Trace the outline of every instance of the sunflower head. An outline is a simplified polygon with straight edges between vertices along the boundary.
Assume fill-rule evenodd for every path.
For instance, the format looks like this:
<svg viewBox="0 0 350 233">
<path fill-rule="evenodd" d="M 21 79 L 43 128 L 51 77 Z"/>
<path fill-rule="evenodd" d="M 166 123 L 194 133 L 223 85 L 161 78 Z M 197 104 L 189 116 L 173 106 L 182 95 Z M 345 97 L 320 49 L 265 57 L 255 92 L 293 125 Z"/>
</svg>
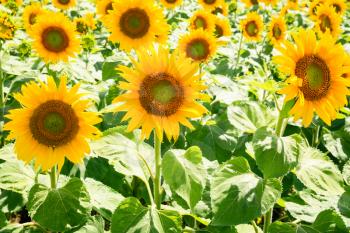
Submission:
<svg viewBox="0 0 350 233">
<path fill-rule="evenodd" d="M 309 6 L 309 17 L 314 20 L 317 19 L 317 8 L 322 5 L 323 5 L 323 1 L 321 0 L 315 0 L 311 2 Z"/>
<path fill-rule="evenodd" d="M 75 27 L 76 31 L 81 34 L 86 34 L 89 30 L 89 26 L 87 21 L 83 18 L 76 18 L 74 19 Z"/>
<path fill-rule="evenodd" d="M 299 1 L 297 0 L 288 0 L 287 5 L 287 7 L 293 10 L 298 10 L 299 8 L 298 3 L 299 5 Z"/>
<path fill-rule="evenodd" d="M 341 19 L 337 13 L 335 12 L 335 8 L 331 7 L 327 4 L 323 4 L 317 8 L 317 18 L 315 23 L 315 27 L 318 32 L 322 34 L 325 33 L 329 33 L 333 36 L 336 37 L 339 35 L 341 31 L 340 27 L 341 23 Z"/>
<path fill-rule="evenodd" d="M 260 1 L 266 4 L 264 5 L 269 5 L 274 6 L 279 2 L 276 0 L 262 0 Z"/>
<path fill-rule="evenodd" d="M 97 14 L 103 18 L 104 17 L 107 15 L 108 15 L 109 12 L 113 10 L 113 5 L 114 1 L 112 0 L 100 0 L 102 1 L 98 1 L 96 6 Z"/>
<path fill-rule="evenodd" d="M 232 32 L 231 33 L 231 28 L 229 20 L 226 18 L 222 18 L 216 17 L 215 20 L 215 36 L 218 38 L 222 37 L 226 37 L 231 36 Z"/>
<path fill-rule="evenodd" d="M 228 16 L 229 10 L 228 4 L 225 2 L 224 2 L 220 5 L 219 5 L 212 10 L 211 11 L 212 14 L 216 15 L 220 15 L 220 14 L 224 16 Z"/>
<path fill-rule="evenodd" d="M 259 41 L 261 38 L 261 34 L 263 30 L 263 23 L 262 18 L 259 14 L 255 12 L 250 12 L 252 13 L 248 13 L 245 19 L 241 21 L 241 29 L 243 32 L 244 37 L 249 40 Z"/>
<path fill-rule="evenodd" d="M 328 0 L 327 4 L 331 7 L 333 7 L 336 12 L 338 15 L 342 15 L 346 12 L 347 8 L 347 4 L 346 4 L 345 0 Z"/>
<path fill-rule="evenodd" d="M 15 98 L 21 103 L 23 107 L 18 109 L 12 110 L 6 117 L 11 120 L 5 124 L 4 129 L 10 131 L 9 139 L 15 139 L 15 151 L 20 159 L 28 162 L 35 160 L 36 167 L 40 167 L 45 171 L 57 165 L 61 168 L 64 162 L 65 156 L 74 163 L 80 163 L 85 154 L 90 151 L 87 139 L 93 138 L 100 134 L 99 130 L 93 126 L 101 121 L 96 113 L 88 112 L 84 110 L 90 105 L 89 101 L 81 99 L 81 94 L 77 94 L 79 85 L 76 85 L 69 90 L 66 87 L 67 82 L 66 77 L 61 77 L 60 85 L 58 87 L 53 78 L 49 77 L 46 84 L 41 82 L 40 84 L 33 82 L 22 86 L 21 93 L 15 94 Z"/>
<path fill-rule="evenodd" d="M 281 17 L 276 17 L 272 19 L 269 27 L 269 31 L 268 35 L 272 43 L 275 44 L 279 43 L 285 39 L 286 27 L 286 25 L 284 19 Z"/>
<path fill-rule="evenodd" d="M 259 5 L 259 1 L 257 0 L 241 0 L 247 5 L 245 6 L 250 7 Z"/>
<path fill-rule="evenodd" d="M 180 51 L 186 55 L 186 57 L 191 58 L 193 61 L 198 62 L 205 62 L 209 61 L 212 56 L 216 53 L 217 46 L 216 43 L 216 39 L 212 33 L 208 33 L 204 31 L 201 29 L 190 32 L 189 34 L 185 35 L 181 38 L 180 37 L 179 47 Z"/>
<path fill-rule="evenodd" d="M 183 0 L 160 0 L 161 4 L 166 7 L 171 9 L 175 9 L 173 8 L 180 6 L 182 4 Z"/>
<path fill-rule="evenodd" d="M 335 40 L 329 35 L 324 35 L 317 41 L 315 32 L 311 30 L 302 30 L 292 36 L 295 42 L 284 41 L 275 47 L 280 51 L 279 55 L 274 57 L 274 61 L 278 64 L 280 70 L 289 76 L 286 87 L 282 89 L 280 93 L 286 94 L 286 101 L 293 99 L 297 100 L 290 112 L 296 120 L 302 118 L 304 126 L 309 126 L 313 118 L 314 112 L 326 123 L 330 125 L 332 120 L 336 118 L 337 112 L 340 108 L 347 104 L 347 97 L 350 93 L 348 89 L 350 84 L 346 79 L 342 77 L 342 69 L 345 61 L 344 50 L 342 46 L 335 43 Z"/>
<path fill-rule="evenodd" d="M 179 123 L 192 129 L 193 127 L 187 118 L 196 118 L 202 116 L 207 110 L 196 101 L 207 97 L 201 93 L 205 88 L 201 81 L 198 72 L 199 65 L 195 63 L 176 52 L 171 54 L 167 48 L 159 47 L 157 51 L 154 47 L 151 51 L 141 49 L 137 54 L 138 60 L 132 60 L 133 67 L 127 67 L 123 66 L 119 68 L 125 81 L 120 83 L 120 88 L 127 92 L 116 98 L 113 102 L 120 104 L 116 107 L 116 111 L 127 111 L 123 120 L 129 120 L 128 131 L 142 127 L 142 138 L 148 138 L 153 128 L 159 138 L 162 139 L 164 131 L 169 140 L 179 138 Z"/>
<path fill-rule="evenodd" d="M 199 4 L 203 7 L 208 10 L 215 10 L 215 8 L 219 7 L 225 2 L 222 0 L 198 0 Z"/>
<path fill-rule="evenodd" d="M 55 13 L 51 12 L 42 15 L 37 18 L 38 19 L 36 23 L 33 27 L 32 33 L 31 33 L 34 40 L 33 46 L 41 57 L 47 62 L 69 61 L 68 60 L 69 57 L 73 57 L 80 49 L 80 42 L 75 31 L 74 25 L 67 17 L 60 13 Z"/>
<path fill-rule="evenodd" d="M 153 2 L 141 0 L 135 0 L 126 2 L 121 0 L 116 0 L 113 6 L 113 10 L 104 18 L 104 22 L 111 34 L 109 38 L 112 42 L 119 42 L 122 49 L 129 51 L 132 49 L 137 49 L 141 47 L 150 47 L 154 41 L 166 41 L 168 34 L 169 27 L 162 12 L 162 9 Z"/>
<path fill-rule="evenodd" d="M 37 21 L 37 17 L 45 13 L 45 12 L 44 8 L 43 10 L 40 3 L 32 3 L 32 4 L 25 7 L 23 14 L 23 18 L 25 29 L 27 32 L 27 33 L 31 34 L 32 32 L 32 28 L 36 22 Z"/>
<path fill-rule="evenodd" d="M 14 23 L 8 14 L 4 12 L 0 12 L 0 39 L 8 40 L 13 38 L 16 28 L 16 27 Z"/>
<path fill-rule="evenodd" d="M 214 19 L 215 20 L 213 15 L 207 11 L 203 10 L 197 10 L 190 19 L 190 26 L 191 30 L 196 30 L 201 28 L 202 29 L 210 33 L 211 32 L 213 32 L 215 27 L 214 23 Z"/>
<path fill-rule="evenodd" d="M 74 0 L 53 0 L 53 5 L 57 8 L 62 10 L 66 10 L 75 6 L 76 5 L 76 1 Z"/>
</svg>

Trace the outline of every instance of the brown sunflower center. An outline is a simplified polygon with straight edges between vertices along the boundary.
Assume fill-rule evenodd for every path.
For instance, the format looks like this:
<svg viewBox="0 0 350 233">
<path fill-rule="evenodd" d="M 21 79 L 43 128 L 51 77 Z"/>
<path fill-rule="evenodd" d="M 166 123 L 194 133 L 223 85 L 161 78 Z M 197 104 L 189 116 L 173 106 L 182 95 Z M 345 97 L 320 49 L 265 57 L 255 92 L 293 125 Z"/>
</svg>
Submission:
<svg viewBox="0 0 350 233">
<path fill-rule="evenodd" d="M 340 5 L 336 4 L 331 5 L 335 8 L 336 13 L 342 12 L 341 11 L 342 9 Z"/>
<path fill-rule="evenodd" d="M 42 34 L 42 42 L 45 48 L 50 51 L 52 52 L 56 52 L 56 53 L 64 51 L 69 45 L 69 38 L 66 32 L 62 28 L 53 26 L 51 27 L 46 28 Z"/>
<path fill-rule="evenodd" d="M 58 0 L 59 3 L 63 5 L 66 5 L 70 3 L 70 0 Z"/>
<path fill-rule="evenodd" d="M 208 41 L 202 38 L 196 38 L 189 42 L 186 47 L 186 53 L 187 57 L 189 57 L 195 60 L 202 60 L 206 59 L 209 55 L 210 54 L 210 50 Z"/>
<path fill-rule="evenodd" d="M 148 113 L 159 116 L 168 116 L 172 115 L 177 112 L 177 111 L 182 104 L 184 99 L 184 89 L 180 84 L 174 77 L 167 73 L 163 72 L 159 72 L 147 76 L 143 81 L 140 86 L 139 95 L 139 100 L 142 106 Z"/>
<path fill-rule="evenodd" d="M 215 0 L 204 0 L 204 4 L 205 3 L 210 5 L 215 3 L 217 1 Z"/>
<path fill-rule="evenodd" d="M 258 1 L 256 0 L 252 0 L 250 1 L 252 5 L 257 5 L 258 3 Z"/>
<path fill-rule="evenodd" d="M 245 29 L 246 31 L 249 36 L 256 36 L 258 33 L 258 27 L 256 22 L 254 21 L 250 21 L 246 24 Z"/>
<path fill-rule="evenodd" d="M 217 38 L 222 37 L 224 33 L 224 32 L 223 28 L 219 25 L 216 24 L 215 27 L 215 34 Z"/>
<path fill-rule="evenodd" d="M 317 56 L 313 55 L 308 55 L 300 59 L 296 64 L 295 72 L 296 76 L 303 80 L 302 86 L 300 88 L 304 95 L 304 98 L 308 100 L 317 100 L 323 97 L 327 94 L 330 87 L 331 78 L 329 69 L 327 65 L 324 60 L 323 60 Z"/>
<path fill-rule="evenodd" d="M 324 14 L 320 16 L 320 28 L 322 32 L 326 32 L 326 31 L 328 28 L 331 32 L 332 30 L 331 20 L 330 17 L 328 15 L 324 15 Z"/>
<path fill-rule="evenodd" d="M 150 21 L 149 17 L 145 11 L 141 9 L 137 8 L 133 8 L 128 10 L 124 13 L 122 15 L 119 23 L 121 31 L 127 36 L 134 39 L 144 37 L 142 36 L 146 35 L 149 29 L 150 25 Z"/>
<path fill-rule="evenodd" d="M 217 7 L 210 13 L 215 14 L 223 14 L 224 12 L 222 8 L 218 7 Z"/>
<path fill-rule="evenodd" d="M 170 4 L 175 3 L 178 1 L 176 0 L 166 0 L 167 3 L 172 3 Z"/>
<path fill-rule="evenodd" d="M 30 119 L 30 128 L 33 138 L 40 143 L 47 146 L 52 147 L 56 147 L 64 145 L 72 141 L 76 135 L 79 129 L 79 124 L 78 119 L 74 111 L 71 106 L 59 100 L 50 100 L 38 106 L 34 111 Z"/>
<path fill-rule="evenodd" d="M 29 24 L 31 25 L 35 24 L 37 16 L 37 14 L 33 13 L 32 12 L 29 16 Z"/>
<path fill-rule="evenodd" d="M 107 4 L 105 8 L 105 13 L 108 14 L 110 10 L 113 10 L 113 6 L 112 2 L 111 2 Z"/>
<path fill-rule="evenodd" d="M 276 23 L 273 27 L 273 37 L 278 40 L 279 39 L 280 39 L 282 35 L 282 31 L 278 25 Z"/>
<path fill-rule="evenodd" d="M 202 28 L 205 29 L 207 28 L 207 23 L 204 17 L 200 16 L 198 16 L 194 19 L 193 23 L 194 21 L 194 25 L 196 29 Z"/>
</svg>

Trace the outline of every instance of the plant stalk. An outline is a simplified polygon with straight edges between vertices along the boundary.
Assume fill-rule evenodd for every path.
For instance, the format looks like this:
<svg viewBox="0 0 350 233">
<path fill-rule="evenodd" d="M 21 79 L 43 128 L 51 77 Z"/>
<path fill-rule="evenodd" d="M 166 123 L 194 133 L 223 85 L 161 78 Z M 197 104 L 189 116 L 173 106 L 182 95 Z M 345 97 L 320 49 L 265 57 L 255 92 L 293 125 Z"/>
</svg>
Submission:
<svg viewBox="0 0 350 233">
<path fill-rule="evenodd" d="M 157 209 L 160 209 L 161 205 L 160 194 L 161 173 L 161 142 L 157 135 L 155 131 L 154 132 L 154 141 L 155 159 L 155 175 L 153 187 L 154 197 L 154 199 Z"/>
<path fill-rule="evenodd" d="M 57 187 L 57 167 L 56 165 L 52 167 L 50 174 L 51 187 L 52 189 L 56 189 Z"/>
<path fill-rule="evenodd" d="M 321 126 L 319 125 L 315 125 L 317 126 L 313 129 L 312 142 L 312 147 L 317 147 L 320 141 L 319 137 L 320 133 Z"/>
<path fill-rule="evenodd" d="M 5 140 L 3 131 L 4 119 L 5 108 L 4 89 L 4 74 L 2 68 L 2 59 L 0 56 L 0 148 L 4 146 L 4 142 Z M 1 57 L 2 44 L 3 44 L 1 40 L 0 41 L 0 55 Z"/>
<path fill-rule="evenodd" d="M 236 71 L 237 68 L 240 60 L 240 54 L 242 47 L 243 36 L 243 32 L 241 30 L 241 35 L 239 44 L 239 48 L 238 50 L 236 59 L 235 66 L 234 70 Z"/>
<path fill-rule="evenodd" d="M 273 208 L 271 208 L 264 216 L 264 226 L 263 231 L 264 233 L 268 233 L 268 229 L 272 222 Z"/>
</svg>

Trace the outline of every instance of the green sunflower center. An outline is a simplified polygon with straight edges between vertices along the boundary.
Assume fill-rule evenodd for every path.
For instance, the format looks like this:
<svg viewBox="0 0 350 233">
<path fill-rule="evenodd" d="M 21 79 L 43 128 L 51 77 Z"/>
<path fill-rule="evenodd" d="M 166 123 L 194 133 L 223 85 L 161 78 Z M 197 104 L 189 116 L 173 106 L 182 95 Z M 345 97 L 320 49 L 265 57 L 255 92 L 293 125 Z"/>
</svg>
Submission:
<svg viewBox="0 0 350 233">
<path fill-rule="evenodd" d="M 321 28 L 322 32 L 326 32 L 326 31 L 328 28 L 331 32 L 332 30 L 332 26 L 330 17 L 327 15 L 323 15 L 321 16 L 320 17 L 320 30 Z"/>
<path fill-rule="evenodd" d="M 153 115 L 162 116 L 169 116 L 175 114 L 183 102 L 184 96 L 184 90 L 179 81 L 169 74 L 164 72 L 159 72 L 146 76 L 140 86 L 139 93 L 139 100 L 143 108 L 149 113 Z"/>
<path fill-rule="evenodd" d="M 258 33 L 258 27 L 255 21 L 250 21 L 246 24 L 245 29 L 246 31 L 249 36 L 256 36 Z"/>
<path fill-rule="evenodd" d="M 204 3 L 209 4 L 213 4 L 217 1 L 215 0 L 204 0 Z"/>
<path fill-rule="evenodd" d="M 331 76 L 330 71 L 327 64 L 324 60 L 319 57 L 315 55 L 308 55 L 300 59 L 296 64 L 295 72 L 296 76 L 303 80 L 302 86 L 300 88 L 304 95 L 304 98 L 308 100 L 317 100 L 322 98 L 327 95 L 329 89 L 331 84 Z"/>
<path fill-rule="evenodd" d="M 278 40 L 282 35 L 282 31 L 278 25 L 274 25 L 273 30 L 273 37 Z"/>
<path fill-rule="evenodd" d="M 34 111 L 30 119 L 29 126 L 30 124 L 30 130 L 34 139 L 42 144 L 53 148 L 64 145 L 72 141 L 78 132 L 79 128 L 79 121 L 74 111 L 71 106 L 59 100 L 50 100 L 38 106 Z"/>
<path fill-rule="evenodd" d="M 66 5 L 70 3 L 70 0 L 58 0 L 59 3 L 63 5 Z"/>
<path fill-rule="evenodd" d="M 201 38 L 198 38 L 191 41 L 187 44 L 186 51 L 186 55 L 191 58 L 195 60 L 203 60 L 207 58 L 209 56 L 210 52 L 209 44 L 206 40 Z"/>
<path fill-rule="evenodd" d="M 47 27 L 42 34 L 42 42 L 45 48 L 50 51 L 52 52 L 56 52 L 56 53 L 64 51 L 68 46 L 69 44 L 69 38 L 65 31 L 62 28 L 58 27 Z"/>
<path fill-rule="evenodd" d="M 194 25 L 196 29 L 202 28 L 205 29 L 207 28 L 207 24 L 205 19 L 203 17 L 199 16 L 197 16 L 194 21 Z"/>
<path fill-rule="evenodd" d="M 127 36 L 133 39 L 135 39 L 140 38 L 144 36 L 148 33 L 150 26 L 150 21 L 149 17 L 145 11 L 141 9 L 137 8 L 133 8 L 128 10 L 124 13 L 122 15 L 119 22 L 120 30 Z"/>
</svg>

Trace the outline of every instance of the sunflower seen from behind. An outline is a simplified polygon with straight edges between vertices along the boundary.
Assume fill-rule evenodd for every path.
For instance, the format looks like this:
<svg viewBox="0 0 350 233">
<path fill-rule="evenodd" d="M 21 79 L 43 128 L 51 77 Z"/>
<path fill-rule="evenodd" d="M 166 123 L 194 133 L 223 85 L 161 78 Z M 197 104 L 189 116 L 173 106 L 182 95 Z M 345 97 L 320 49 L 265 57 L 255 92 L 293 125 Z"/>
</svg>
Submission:
<svg viewBox="0 0 350 233">
<path fill-rule="evenodd" d="M 201 63 L 202 62 L 207 62 L 213 57 L 216 52 L 217 48 L 217 44 L 216 39 L 213 33 L 208 33 L 201 29 L 200 29 L 193 31 L 188 34 L 183 35 L 180 39 L 179 44 L 179 50 L 187 57 L 191 59 L 195 62 Z"/>
<path fill-rule="evenodd" d="M 161 8 L 152 1 L 136 0 L 129 0 L 125 1 L 121 0 L 116 0 L 113 5 L 113 9 L 104 19 L 104 23 L 111 33 L 109 39 L 113 42 L 119 42 L 121 49 L 128 51 L 132 49 L 138 50 L 136 49 L 143 47 L 150 47 L 154 41 L 163 42 L 167 39 L 169 27 L 165 19 Z"/>
<path fill-rule="evenodd" d="M 213 15 L 209 12 L 205 10 L 197 10 L 189 20 L 190 28 L 191 30 L 195 30 L 200 29 L 200 28 L 209 33 L 211 33 L 213 32 L 215 28 L 214 21 L 215 20 L 214 15 Z"/>
<path fill-rule="evenodd" d="M 160 0 L 160 3 L 167 8 L 171 9 L 175 9 L 173 8 L 180 6 L 182 4 L 183 0 Z"/>
<path fill-rule="evenodd" d="M 74 7 L 76 4 L 76 0 L 52 0 L 54 6 L 59 9 L 64 10 L 68 10 L 70 8 Z"/>
<path fill-rule="evenodd" d="M 328 35 L 324 35 L 318 41 L 314 31 L 309 29 L 307 30 L 302 29 L 297 33 L 293 35 L 294 43 L 287 41 L 282 42 L 280 45 L 276 46 L 280 54 L 272 58 L 278 66 L 279 70 L 289 76 L 286 82 L 286 86 L 279 92 L 286 95 L 285 101 L 296 99 L 295 106 L 291 109 L 290 114 L 293 115 L 295 120 L 302 119 L 303 125 L 307 128 L 311 123 L 315 112 L 328 126 L 336 118 L 338 110 L 348 103 L 347 97 L 350 93 L 348 88 L 350 85 L 349 80 L 342 77 L 342 69 L 345 59 L 345 53 L 342 45 L 335 43 L 335 39 Z"/>
<path fill-rule="evenodd" d="M 273 44 L 277 44 L 284 40 L 286 31 L 287 28 L 283 17 L 273 17 L 271 21 L 269 26 L 269 30 L 268 35 L 272 43 Z"/>
<path fill-rule="evenodd" d="M 4 129 L 10 131 L 8 138 L 15 140 L 14 148 L 19 159 L 28 163 L 34 160 L 36 168 L 40 167 L 44 172 L 57 165 L 59 169 L 63 166 L 65 157 L 74 163 L 81 163 L 84 155 L 90 153 L 90 148 L 87 140 L 94 138 L 100 134 L 98 129 L 93 126 L 101 121 L 96 113 L 84 111 L 90 106 L 90 101 L 81 99 L 82 94 L 78 93 L 79 89 L 79 84 L 74 85 L 71 89 L 66 89 L 67 81 L 66 77 L 61 77 L 58 87 L 53 78 L 49 77 L 46 83 L 40 82 L 40 84 L 33 82 L 23 85 L 20 93 L 13 94 L 15 98 L 23 107 L 12 110 L 6 116 L 10 121 L 4 125 Z"/>
<path fill-rule="evenodd" d="M 25 7 L 23 13 L 23 20 L 25 29 L 28 34 L 31 34 L 32 32 L 32 28 L 37 21 L 37 17 L 45 13 L 45 10 L 42 8 L 40 3 L 32 3 L 32 4 Z"/>
<path fill-rule="evenodd" d="M 140 127 L 142 128 L 142 138 L 149 138 L 151 131 L 154 130 L 158 138 L 162 141 L 164 132 L 169 140 L 173 139 L 177 141 L 180 131 L 180 124 L 192 129 L 194 128 L 188 119 L 200 117 L 208 111 L 196 101 L 206 99 L 206 95 L 201 92 L 206 88 L 202 83 L 198 64 L 192 62 L 175 51 L 172 55 L 167 48 L 160 47 L 157 49 L 153 48 L 150 50 L 140 50 L 137 54 L 138 60 L 132 60 L 132 67 L 121 66 L 119 69 L 125 81 L 120 82 L 119 87 L 126 92 L 116 98 L 113 102 L 118 105 L 114 111 L 125 111 L 124 121 L 129 120 L 127 131 L 131 131 Z"/>
<path fill-rule="evenodd" d="M 33 45 L 39 55 L 46 63 L 62 61 L 67 62 L 70 57 L 74 57 L 80 50 L 80 42 L 77 36 L 75 29 L 75 25 L 64 15 L 60 13 L 56 13 L 50 12 L 51 13 L 44 14 L 38 17 L 37 23 L 33 26 L 31 34 L 34 40 Z"/>
<path fill-rule="evenodd" d="M 261 38 L 261 34 L 263 30 L 263 22 L 262 18 L 259 14 L 255 12 L 252 12 L 247 14 L 246 18 L 241 21 L 240 26 L 241 24 L 241 29 L 245 38 L 251 41 L 259 41 Z"/>
</svg>

